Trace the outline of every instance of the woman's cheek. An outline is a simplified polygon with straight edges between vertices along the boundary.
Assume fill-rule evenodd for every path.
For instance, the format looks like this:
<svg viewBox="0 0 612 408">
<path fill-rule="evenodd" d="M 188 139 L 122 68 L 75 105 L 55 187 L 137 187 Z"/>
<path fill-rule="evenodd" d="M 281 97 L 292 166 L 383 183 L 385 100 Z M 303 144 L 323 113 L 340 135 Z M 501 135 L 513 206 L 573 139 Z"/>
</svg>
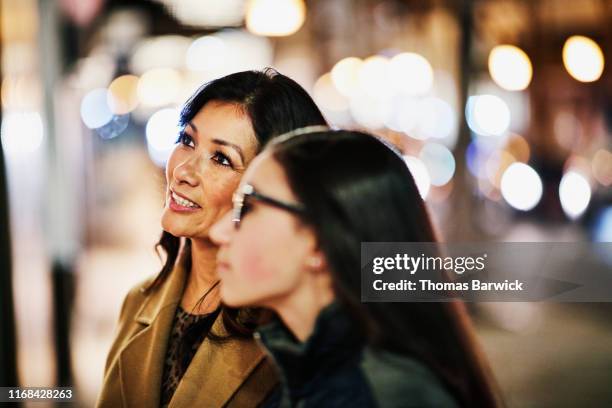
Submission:
<svg viewBox="0 0 612 408">
<path fill-rule="evenodd" d="M 259 284 L 267 282 L 273 277 L 273 268 L 274 263 L 268 260 L 269 255 L 266 251 L 258 250 L 256 245 L 251 244 L 245 248 L 241 260 L 239 267 L 240 271 L 240 274 L 246 282 L 254 284 Z"/>
</svg>

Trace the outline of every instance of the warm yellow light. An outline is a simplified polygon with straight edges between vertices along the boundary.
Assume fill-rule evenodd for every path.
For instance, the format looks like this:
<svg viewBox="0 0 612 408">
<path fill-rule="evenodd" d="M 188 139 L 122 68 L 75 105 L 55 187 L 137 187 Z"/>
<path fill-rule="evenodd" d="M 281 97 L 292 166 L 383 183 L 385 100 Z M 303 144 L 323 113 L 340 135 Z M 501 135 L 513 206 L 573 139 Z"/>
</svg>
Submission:
<svg viewBox="0 0 612 408">
<path fill-rule="evenodd" d="M 359 71 L 358 77 L 360 89 L 365 92 L 368 96 L 382 98 L 389 95 L 392 91 L 389 81 L 389 60 L 382 56 L 372 56 L 365 59 Z"/>
<path fill-rule="evenodd" d="M 428 60 L 420 54 L 406 52 L 394 56 L 389 63 L 389 78 L 393 87 L 409 95 L 421 95 L 425 94 L 431 89 L 434 79 L 434 75 L 432 67 Z"/>
<path fill-rule="evenodd" d="M 181 82 L 180 74 L 175 70 L 168 68 L 157 68 L 145 72 L 140 78 L 137 88 L 138 98 L 143 105 L 151 107 L 156 107 L 165 105 L 173 102 L 180 88 Z"/>
<path fill-rule="evenodd" d="M 510 45 L 501 45 L 493 48 L 489 56 L 488 65 L 490 74 L 494 81 L 501 87 L 507 90 L 514 91 L 524 90 L 530 84 L 532 77 L 532 66 L 529 58 L 525 52 L 516 46 Z"/>
<path fill-rule="evenodd" d="M 112 81 L 108 88 L 107 100 L 109 107 L 114 114 L 122 115 L 130 112 L 135 109 L 139 102 L 138 99 L 137 90 L 139 78 L 134 75 L 123 75 Z"/>
<path fill-rule="evenodd" d="M 317 80 L 313 88 L 313 95 L 315 100 L 324 110 L 335 111 L 343 111 L 349 109 L 349 102 L 347 98 L 337 90 L 332 81 L 331 73 L 326 73 Z"/>
<path fill-rule="evenodd" d="M 303 25 L 305 18 L 306 8 L 303 0 L 250 0 L 247 6 L 246 19 L 246 25 L 249 31 L 255 34 L 265 36 L 287 36 L 296 32 Z"/>
<path fill-rule="evenodd" d="M 363 61 L 359 58 L 353 57 L 349 57 L 341 60 L 335 64 L 331 71 L 331 78 L 336 89 L 345 96 L 349 97 L 357 92 L 359 88 L 359 74 Z"/>
<path fill-rule="evenodd" d="M 598 80 L 602 74 L 604 67 L 604 57 L 601 49 L 597 43 L 588 37 L 580 36 L 572 36 L 566 40 L 563 50 L 563 61 L 566 68 L 570 75 L 577 80 L 583 82 L 592 82 Z"/>
</svg>

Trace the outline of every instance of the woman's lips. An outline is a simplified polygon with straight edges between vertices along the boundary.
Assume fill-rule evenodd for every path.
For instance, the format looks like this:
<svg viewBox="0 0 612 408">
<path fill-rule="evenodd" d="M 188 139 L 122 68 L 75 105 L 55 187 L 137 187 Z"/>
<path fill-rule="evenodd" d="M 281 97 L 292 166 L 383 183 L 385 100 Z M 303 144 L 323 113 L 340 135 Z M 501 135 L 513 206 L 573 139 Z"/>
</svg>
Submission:
<svg viewBox="0 0 612 408">
<path fill-rule="evenodd" d="M 172 191 L 170 191 L 170 197 L 169 204 L 169 208 L 177 212 L 194 212 L 202 209 L 198 204 L 197 204 L 187 199 Z"/>
</svg>

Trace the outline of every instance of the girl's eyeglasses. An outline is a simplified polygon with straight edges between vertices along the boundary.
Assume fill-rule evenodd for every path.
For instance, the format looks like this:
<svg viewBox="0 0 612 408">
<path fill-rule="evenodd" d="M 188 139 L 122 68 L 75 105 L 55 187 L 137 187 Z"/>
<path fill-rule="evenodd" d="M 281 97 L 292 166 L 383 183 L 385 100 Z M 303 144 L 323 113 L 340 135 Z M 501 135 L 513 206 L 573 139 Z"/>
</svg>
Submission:
<svg viewBox="0 0 612 408">
<path fill-rule="evenodd" d="M 252 185 L 248 184 L 244 184 L 239 190 L 234 193 L 233 200 L 233 215 L 232 220 L 236 229 L 239 228 L 241 220 L 245 215 L 249 207 L 249 200 L 253 199 L 277 208 L 299 215 L 304 213 L 304 207 L 298 204 L 286 203 L 278 200 L 261 194 L 256 191 Z"/>
</svg>

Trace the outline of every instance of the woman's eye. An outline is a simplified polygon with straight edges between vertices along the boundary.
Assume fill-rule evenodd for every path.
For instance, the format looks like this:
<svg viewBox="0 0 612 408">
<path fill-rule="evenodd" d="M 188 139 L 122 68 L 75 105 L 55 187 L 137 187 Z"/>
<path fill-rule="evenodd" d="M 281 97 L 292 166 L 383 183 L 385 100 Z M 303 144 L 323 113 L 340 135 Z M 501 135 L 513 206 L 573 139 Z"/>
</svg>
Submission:
<svg viewBox="0 0 612 408">
<path fill-rule="evenodd" d="M 183 133 L 180 133 L 176 142 L 176 143 L 180 143 L 186 146 L 193 147 L 195 147 L 195 143 L 193 138 L 189 135 L 187 133 L 181 132 Z"/>
<path fill-rule="evenodd" d="M 218 151 L 211 156 L 212 160 L 216 162 L 217 164 L 230 167 L 234 167 L 230 159 L 224 154 Z"/>
</svg>

